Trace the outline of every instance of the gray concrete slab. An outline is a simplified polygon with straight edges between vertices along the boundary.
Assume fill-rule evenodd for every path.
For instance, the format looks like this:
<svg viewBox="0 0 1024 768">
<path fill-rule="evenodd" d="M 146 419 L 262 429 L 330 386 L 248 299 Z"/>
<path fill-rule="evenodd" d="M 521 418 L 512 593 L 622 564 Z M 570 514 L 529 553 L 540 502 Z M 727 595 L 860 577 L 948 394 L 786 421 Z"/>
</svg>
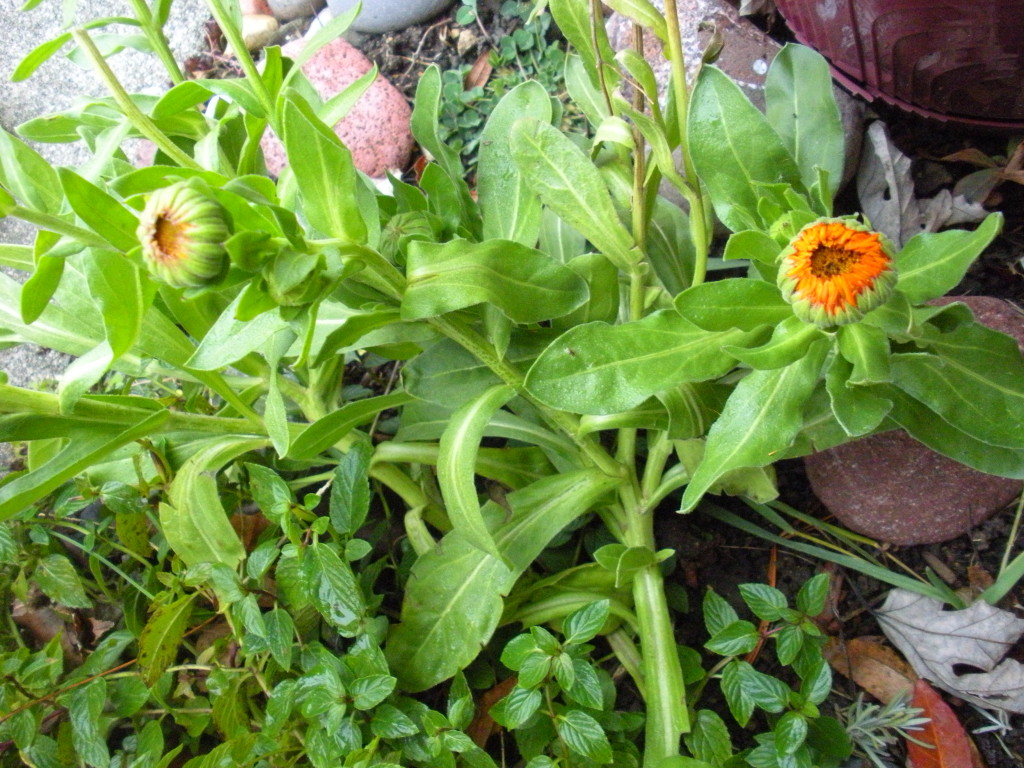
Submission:
<svg viewBox="0 0 1024 768">
<path fill-rule="evenodd" d="M 102 82 L 93 71 L 74 64 L 62 53 L 50 59 L 29 79 L 18 83 L 10 82 L 11 74 L 24 56 L 40 44 L 65 32 L 62 1 L 46 0 L 31 11 L 19 11 L 25 0 L 0 0 L 0 127 L 13 132 L 19 124 L 34 118 L 66 109 L 82 98 L 107 95 Z M 29 345 L 0 351 L 0 367 L 14 384 L 26 386 L 58 378 L 69 361 L 64 356 Z M 178 62 L 201 51 L 204 25 L 210 15 L 203 0 L 174 0 L 165 32 Z M 109 58 L 111 66 L 129 92 L 162 93 L 171 81 L 157 58 L 130 49 Z M 128 0 L 80 0 L 73 22 L 79 24 L 105 17 L 131 15 Z M 84 145 L 76 143 L 33 145 L 54 165 L 75 166 L 89 158 Z M 0 243 L 32 244 L 34 228 L 12 219 L 0 219 Z M 11 457 L 0 449 L 0 473 Z M 123 32 L 132 28 L 121 26 L 109 30 Z"/>
</svg>

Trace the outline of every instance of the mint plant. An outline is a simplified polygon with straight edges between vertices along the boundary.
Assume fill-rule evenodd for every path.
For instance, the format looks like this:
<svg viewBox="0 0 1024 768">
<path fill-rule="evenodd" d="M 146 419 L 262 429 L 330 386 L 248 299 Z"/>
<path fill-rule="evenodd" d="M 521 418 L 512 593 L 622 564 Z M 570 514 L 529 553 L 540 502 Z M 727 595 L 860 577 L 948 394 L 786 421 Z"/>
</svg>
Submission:
<svg viewBox="0 0 1024 768">
<path fill-rule="evenodd" d="M 53 690 L 61 673 L 49 669 L 35 689 L 16 676 L 43 659 L 16 650 L 5 698 L 19 713 L 3 721 L 12 745 L 51 753 L 75 743 L 111 750 L 103 679 L 134 658 L 132 723 L 148 754 L 185 753 L 202 766 L 203 734 L 218 740 L 216 759 L 442 765 L 488 759 L 461 737 L 464 715 L 435 711 L 415 697 L 466 672 L 503 624 L 571 624 L 565 642 L 531 629 L 545 671 L 518 695 L 528 704 L 551 692 L 554 729 L 570 754 L 601 764 L 613 758 L 599 737 L 572 742 L 599 717 L 586 711 L 577 610 L 603 600 L 621 625 L 600 628 L 644 699 L 642 766 L 693 765 L 701 723 L 677 646 L 653 518 L 695 509 L 708 493 L 774 497 L 773 462 L 895 427 L 972 467 L 1013 477 L 1024 476 L 1024 364 L 1014 341 L 978 324 L 964 305 L 930 306 L 927 301 L 950 290 L 1001 228 L 995 213 L 974 230 L 918 235 L 896 253 L 862 218 L 836 216 L 832 204 L 842 171 L 842 131 L 825 61 L 804 47 L 787 46 L 770 66 L 762 115 L 723 72 L 706 65 L 692 83 L 686 81 L 674 0 L 661 17 L 644 1 L 612 3 L 665 43 L 673 74 L 665 103 L 659 103 L 651 69 L 636 51 L 612 54 L 596 2 L 551 0 L 550 14 L 577 51 L 565 60 L 566 88 L 593 128 L 591 138 L 566 137 L 549 94 L 535 81 L 517 85 L 496 106 L 485 124 L 474 191 L 439 126 L 443 76 L 432 68 L 420 80 L 411 129 L 431 158 L 416 186 L 395 178 L 387 196 L 361 175 L 330 127 L 354 92 L 322 103 L 301 73 L 302 62 L 352 17 L 334 20 L 291 62 L 272 46 L 259 66 L 244 52 L 230 0 L 210 0 L 211 10 L 240 57 L 244 78 L 178 83 L 161 97 L 127 95 L 85 29 L 35 49 L 19 76 L 73 39 L 107 83 L 112 96 L 0 133 L 0 212 L 38 227 L 33 246 L 0 245 L 0 263 L 26 273 L 25 285 L 0 275 L 0 323 L 10 341 L 38 343 L 76 356 L 53 394 L 0 383 L 0 439 L 27 445 L 26 467 L 0 485 L 0 519 L 19 554 L 37 537 L 48 548 L 7 583 L 26 597 L 29 580 L 57 601 L 81 597 L 61 582 L 56 545 L 38 533 L 62 518 L 60 498 L 100 499 L 108 544 L 84 558 L 98 574 L 85 596 L 112 606 L 114 628 L 89 650 L 89 681 Z M 719 671 L 738 722 L 758 708 L 777 720 L 744 760 L 749 764 L 804 764 L 815 756 L 812 722 L 829 686 L 806 618 L 815 600 L 784 607 L 774 593 L 747 594 L 752 609 L 775 616 L 777 650 L 800 681 L 785 691 L 733 656 L 755 639 L 744 620 L 716 620 L 711 649 L 728 659 Z M 553 574 L 535 566 L 563 531 L 589 521 L 602 525 L 610 548 L 579 551 Z M 401 368 L 401 377 L 376 389 L 343 387 L 345 364 L 366 353 Z M 94 154 L 82 169 L 52 168 L 27 142 L 81 139 Z M 724 252 L 747 276 L 707 281 L 713 217 L 732 232 Z M 265 174 L 259 146 L 268 125 L 282 138 L 290 165 L 276 181 Z M 158 146 L 154 166 L 133 168 L 120 144 L 141 135 Z M 106 594 L 107 562 L 131 579 L 132 601 Z M 228 634 L 205 647 L 180 645 L 209 620 Z M 137 5 L 141 26 L 159 29 L 167 7 Z M 44 717 L 69 724 L 64 742 L 41 731 Z M 688 200 L 688 214 L 660 195 L 663 181 Z M 255 734 L 276 716 L 284 746 Z"/>
</svg>

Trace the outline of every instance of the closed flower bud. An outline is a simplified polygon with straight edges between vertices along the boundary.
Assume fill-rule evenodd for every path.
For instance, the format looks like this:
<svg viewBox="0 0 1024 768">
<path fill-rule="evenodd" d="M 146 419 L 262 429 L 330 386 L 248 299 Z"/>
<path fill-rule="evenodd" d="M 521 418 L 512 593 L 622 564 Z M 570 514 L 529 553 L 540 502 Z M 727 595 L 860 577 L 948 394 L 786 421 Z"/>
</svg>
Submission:
<svg viewBox="0 0 1024 768">
<path fill-rule="evenodd" d="M 851 219 L 819 219 L 801 229 L 782 253 L 777 282 L 783 296 L 793 307 L 794 313 L 801 319 L 823 329 L 858 321 L 869 311 L 882 305 L 892 296 L 897 280 L 890 245 L 884 236 Z"/>
<path fill-rule="evenodd" d="M 148 269 L 155 277 L 171 286 L 181 288 L 199 287 L 220 280 L 226 273 L 230 261 L 223 244 L 230 235 L 220 204 L 201 191 L 183 182 L 158 190 L 151 195 L 140 219 L 137 233 L 142 245 L 142 255 Z"/>
</svg>

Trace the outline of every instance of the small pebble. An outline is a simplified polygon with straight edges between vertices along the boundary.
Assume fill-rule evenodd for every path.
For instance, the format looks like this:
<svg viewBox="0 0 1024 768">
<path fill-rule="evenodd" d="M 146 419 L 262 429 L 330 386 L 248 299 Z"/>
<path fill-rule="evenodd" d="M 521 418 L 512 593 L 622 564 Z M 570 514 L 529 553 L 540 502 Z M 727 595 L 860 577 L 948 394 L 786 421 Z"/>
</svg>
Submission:
<svg viewBox="0 0 1024 768">
<path fill-rule="evenodd" d="M 243 40 L 248 50 L 252 51 L 262 48 L 274 39 L 279 28 L 279 23 L 273 16 L 261 15 L 248 15 L 242 17 L 241 32 Z M 230 43 L 225 50 L 225 55 L 230 56 L 234 55 Z"/>
<path fill-rule="evenodd" d="M 324 7 L 326 0 L 265 0 L 269 6 L 273 15 L 282 22 L 315 15 Z M 364 4 L 368 3 L 372 4 L 373 0 L 366 0 Z"/>
</svg>

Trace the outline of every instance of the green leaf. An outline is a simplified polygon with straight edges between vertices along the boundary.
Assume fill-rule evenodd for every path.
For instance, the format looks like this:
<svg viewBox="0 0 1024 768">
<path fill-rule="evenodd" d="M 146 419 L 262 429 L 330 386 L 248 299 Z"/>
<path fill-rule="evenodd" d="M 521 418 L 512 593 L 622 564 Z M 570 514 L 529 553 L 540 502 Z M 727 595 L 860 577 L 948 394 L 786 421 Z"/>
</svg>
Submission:
<svg viewBox="0 0 1024 768">
<path fill-rule="evenodd" d="M 890 418 L 915 439 L 937 452 L 979 471 L 1017 479 L 1024 479 L 1024 452 L 1016 449 L 1000 448 L 976 439 L 948 423 L 923 404 L 894 388 L 889 394 L 892 398 L 893 404 Z"/>
<path fill-rule="evenodd" d="M 537 712 L 543 701 L 543 695 L 540 689 L 535 688 L 529 689 L 516 685 L 512 690 L 502 701 L 502 710 L 501 723 L 505 728 L 512 729 L 520 727 Z"/>
<path fill-rule="evenodd" d="M 118 250 L 126 252 L 138 246 L 140 241 L 136 234 L 139 218 L 118 200 L 99 187 L 66 168 L 60 168 L 58 172 L 61 185 L 71 207 L 87 226 Z"/>
<path fill-rule="evenodd" d="M 368 474 L 373 451 L 368 442 L 359 440 L 344 454 L 334 473 L 331 489 L 329 510 L 332 526 L 337 532 L 347 536 L 353 536 L 365 522 L 368 513 L 370 500 L 370 490 Z"/>
<path fill-rule="evenodd" d="M 411 242 L 408 247 L 407 286 L 402 303 L 402 319 L 407 320 L 431 317 L 485 302 L 492 304 L 515 323 L 534 323 L 567 314 L 587 300 L 588 290 L 585 281 L 572 270 L 539 251 L 511 241 L 499 240 L 475 243 L 465 240 L 456 240 L 443 244 L 420 241 Z"/>
<path fill-rule="evenodd" d="M 779 590 L 766 584 L 755 583 L 739 584 L 739 590 L 744 601 L 758 618 L 768 621 L 777 621 L 781 616 L 784 609 L 788 607 L 785 594 Z"/>
<path fill-rule="evenodd" d="M 41 559 L 33 572 L 32 579 L 47 597 L 56 602 L 71 608 L 83 609 L 92 607 L 92 603 L 87 596 L 77 571 L 68 558 L 58 554 L 50 554 Z"/>
<path fill-rule="evenodd" d="M 839 110 L 833 90 L 832 76 L 828 64 L 820 54 L 804 46 L 786 44 L 772 62 L 765 80 L 766 114 L 768 121 L 781 138 L 797 164 L 804 187 L 810 190 L 818 180 L 818 169 L 824 169 L 828 173 L 829 197 L 835 196 L 843 176 L 844 162 L 844 131 Z"/>
<path fill-rule="evenodd" d="M 604 695 L 600 680 L 593 667 L 586 660 L 578 658 L 572 658 L 574 684 L 566 692 L 567 696 L 573 701 L 585 707 L 593 709 L 602 709 L 604 705 Z"/>
<path fill-rule="evenodd" d="M 705 648 L 714 653 L 724 656 L 734 656 L 747 653 L 755 648 L 759 639 L 759 634 L 756 627 L 750 622 L 745 620 L 739 620 L 731 623 L 713 635 L 705 644 Z"/>
<path fill-rule="evenodd" d="M 123 255 L 98 249 L 90 249 L 82 262 L 90 294 L 99 307 L 107 340 L 115 361 L 134 347 L 141 333 L 144 315 L 153 294 L 146 289 L 145 279 L 136 265 Z"/>
<path fill-rule="evenodd" d="M 398 408 L 412 401 L 412 397 L 406 392 L 397 392 L 390 394 L 351 402 L 321 418 L 309 426 L 293 440 L 289 449 L 289 457 L 297 459 L 307 459 L 315 457 L 340 441 L 356 427 L 372 421 L 377 414 L 385 410 Z"/>
<path fill-rule="evenodd" d="M 201 341 L 198 347 L 188 359 L 186 364 L 188 368 L 199 370 L 213 371 L 232 365 L 250 353 L 262 348 L 276 333 L 288 327 L 288 323 L 280 315 L 278 311 L 265 312 L 249 320 L 240 320 L 235 317 L 244 293 L 240 293 L 222 312 Z"/>
<path fill-rule="evenodd" d="M 843 357 L 852 364 L 853 369 L 848 380 L 850 385 L 885 383 L 890 381 L 890 347 L 888 337 L 881 328 L 861 323 L 852 323 L 838 328 L 838 348 Z"/>
<path fill-rule="evenodd" d="M 732 355 L 738 360 L 754 369 L 763 370 L 778 369 L 796 362 L 804 357 L 810 347 L 818 342 L 825 340 L 831 341 L 821 329 L 814 325 L 803 321 L 792 314 L 773 328 L 772 338 L 761 346 L 749 348 L 730 346 L 725 347 L 724 351 Z"/>
<path fill-rule="evenodd" d="M 796 608 L 809 617 L 817 616 L 824 611 L 830 584 L 828 573 L 819 573 L 810 579 L 801 586 L 796 597 Z"/>
<path fill-rule="evenodd" d="M 608 619 L 610 607 L 610 601 L 606 599 L 593 602 L 569 614 L 564 620 L 562 629 L 566 643 L 580 644 L 587 642 L 597 635 Z"/>
<path fill-rule="evenodd" d="M 204 563 L 221 563 L 233 569 L 246 556 L 241 542 L 229 521 L 221 502 L 215 474 L 225 465 L 244 453 L 266 446 L 268 441 L 264 438 L 234 436 L 213 441 L 195 453 L 182 465 L 169 489 L 169 503 L 160 503 L 159 519 L 168 543 L 188 566 Z"/>
<path fill-rule="evenodd" d="M 541 225 L 541 204 L 511 160 L 510 135 L 514 122 L 522 117 L 530 117 L 548 124 L 552 119 L 551 98 L 541 84 L 535 81 L 527 81 L 510 90 L 494 108 L 481 134 L 477 170 L 477 193 L 483 221 L 483 240 L 509 240 L 532 248 L 537 243 Z"/>
<path fill-rule="evenodd" d="M 591 716 L 579 710 L 571 709 L 556 720 L 556 727 L 560 737 L 570 749 L 600 764 L 612 763 L 612 751 L 608 739 L 599 723 Z"/>
<path fill-rule="evenodd" d="M 808 726 L 806 718 L 798 712 L 791 711 L 783 714 L 773 729 L 775 736 L 775 746 L 780 756 L 791 755 L 804 744 L 808 731 Z"/>
<path fill-rule="evenodd" d="M 491 417 L 515 394 L 507 385 L 498 385 L 488 390 L 478 398 L 468 403 L 456 412 L 440 440 L 437 471 L 439 486 L 453 527 L 471 544 L 500 559 L 501 555 L 482 518 L 475 483 L 475 471 L 476 459 L 485 428 Z"/>
<path fill-rule="evenodd" d="M 780 664 L 787 665 L 791 665 L 803 646 L 804 639 L 804 635 L 798 626 L 792 625 L 784 625 L 774 635 L 776 643 L 776 654 Z"/>
<path fill-rule="evenodd" d="M 621 222 L 600 172 L 585 154 L 565 135 L 550 125 L 532 119 L 523 119 L 513 126 L 510 137 L 512 157 L 526 183 L 552 211 L 586 237 L 601 252 L 621 269 L 627 269 L 638 261 L 638 256 L 633 239 Z"/>
<path fill-rule="evenodd" d="M 574 0 L 550 0 L 549 7 L 553 18 L 559 30 L 571 44 L 585 65 L 586 75 L 597 85 L 597 67 L 599 62 L 611 62 L 614 58 L 614 52 L 611 48 L 603 22 L 594 23 L 588 5 Z M 616 71 L 608 67 L 607 84 L 608 89 L 614 88 L 616 84 L 612 79 Z"/>
<path fill-rule="evenodd" d="M 389 739 L 397 739 L 412 736 L 418 733 L 420 729 L 409 717 L 396 707 L 388 704 L 384 704 L 377 708 L 370 723 L 370 728 L 373 734 L 379 737 Z"/>
<path fill-rule="evenodd" d="M 4 130 L 0 128 L 0 187 L 4 188 L 25 205 L 37 211 L 54 214 L 60 213 L 64 200 L 59 177 L 53 166 L 31 147 Z"/>
<path fill-rule="evenodd" d="M 274 471 L 264 466 L 246 462 L 245 466 L 249 476 L 249 489 L 253 499 L 266 517 L 281 526 L 281 518 L 289 513 L 290 508 L 294 501 L 293 496 L 286 482 Z"/>
<path fill-rule="evenodd" d="M 291 666 L 292 655 L 295 639 L 295 625 L 290 613 L 286 609 L 276 608 L 263 615 L 266 631 L 266 640 L 272 656 L 281 668 L 287 671 Z"/>
<path fill-rule="evenodd" d="M 800 185 L 800 173 L 793 158 L 764 116 L 749 101 L 735 82 L 720 70 L 710 65 L 701 69 L 691 97 L 688 125 L 689 141 L 697 173 L 707 186 L 716 213 L 723 223 L 734 232 L 750 229 L 767 229 L 773 222 L 762 220 L 758 212 L 759 192 L 757 184 L 787 183 L 795 187 Z"/>
<path fill-rule="evenodd" d="M 672 310 L 662 310 L 637 321 L 620 325 L 590 323 L 573 328 L 551 343 L 528 371 L 526 387 L 541 402 L 560 409 L 587 414 L 609 414 L 627 410 L 640 404 L 653 394 L 685 382 L 703 381 L 721 376 L 733 367 L 735 359 L 721 350 L 725 344 L 743 346 L 752 334 L 736 329 L 720 332 L 707 332 Z"/>
<path fill-rule="evenodd" d="M 745 230 L 734 233 L 730 236 L 726 244 L 723 256 L 724 260 L 750 260 L 773 266 L 778 262 L 782 247 L 774 238 L 763 232 L 756 230 Z"/>
<path fill-rule="evenodd" d="M 664 14 L 660 12 L 647 0 L 606 0 L 606 4 L 615 11 L 633 20 L 654 34 L 665 44 L 668 40 L 668 32 Z"/>
<path fill-rule="evenodd" d="M 22 321 L 27 324 L 33 324 L 48 307 L 53 296 L 57 290 L 64 272 L 66 261 L 64 257 L 46 253 L 42 253 L 36 262 L 31 275 L 20 292 L 20 311 Z M 57 239 L 51 232 L 45 234 Z"/>
<path fill-rule="evenodd" d="M 838 768 L 846 762 L 853 752 L 853 744 L 843 724 L 835 718 L 827 716 L 811 719 L 808 725 L 808 731 L 806 743 L 814 750 L 817 768 Z"/>
<path fill-rule="evenodd" d="M 143 678 L 148 686 L 153 687 L 169 665 L 176 659 L 184 633 L 187 629 L 192 614 L 194 594 L 190 594 L 169 603 L 159 603 L 152 612 L 139 636 L 138 662 L 143 674 Z"/>
<path fill-rule="evenodd" d="M 148 415 L 143 412 L 139 414 L 140 420 L 135 426 L 119 431 L 115 428 L 111 430 L 94 429 L 91 433 L 75 438 L 52 460 L 27 474 L 19 476 L 0 487 L 0 521 L 8 519 L 22 512 L 67 481 L 94 465 L 117 449 L 158 430 L 166 421 L 169 415 L 165 409 Z M 0 403 L 4 402 L 5 389 L 16 392 L 17 388 L 0 385 Z"/>
<path fill-rule="evenodd" d="M 827 347 L 819 344 L 811 347 L 804 358 L 783 368 L 752 372 L 736 386 L 720 416 L 709 430 L 704 456 L 683 496 L 680 511 L 689 511 L 695 507 L 706 490 L 727 471 L 740 468 L 765 466 L 773 461 L 773 456 L 789 447 L 803 426 L 803 406 L 816 384 Z"/>
<path fill-rule="evenodd" d="M 698 711 L 693 723 L 692 731 L 684 736 L 685 744 L 695 758 L 715 766 L 723 766 L 733 755 L 733 748 L 728 729 L 719 715 L 711 710 L 702 709 Z"/>
<path fill-rule="evenodd" d="M 403 605 L 401 623 L 392 628 L 386 649 L 389 662 L 404 689 L 416 692 L 433 686 L 468 665 L 491 636 L 502 614 L 502 596 L 563 527 L 587 510 L 619 482 L 594 468 L 546 477 L 505 497 L 513 512 L 506 522 L 506 511 L 491 502 L 485 511 L 502 521 L 491 533 L 504 562 L 469 543 L 458 530 L 447 534 L 436 547 L 415 562 Z"/>
<path fill-rule="evenodd" d="M 335 134 L 316 117 L 311 108 L 296 95 L 292 94 L 285 97 L 283 108 L 284 143 L 295 182 L 303 199 L 303 210 L 311 225 L 327 236 L 358 244 L 366 242 L 368 231 L 358 204 L 356 189 L 360 182 L 349 151 Z"/>
<path fill-rule="evenodd" d="M 969 267 L 1002 229 L 1003 217 L 1001 213 L 991 213 L 973 232 L 962 230 L 951 230 L 939 233 L 922 233 L 912 237 L 895 258 L 899 279 L 897 286 L 913 303 L 918 304 L 945 294 L 959 283 Z"/>
<path fill-rule="evenodd" d="M 927 406 L 954 427 L 981 441 L 1000 447 L 1015 449 L 1024 448 L 1024 364 L 1015 340 L 979 324 L 968 324 L 944 334 L 932 334 L 928 340 L 931 353 L 897 353 L 891 357 L 893 383 L 899 388 Z"/>
<path fill-rule="evenodd" d="M 419 145 L 428 152 L 451 180 L 461 182 L 465 175 L 458 153 L 443 139 L 439 132 L 438 117 L 441 102 L 442 86 L 440 69 L 436 65 L 432 65 L 423 72 L 417 85 L 410 125 L 414 137 Z"/>
<path fill-rule="evenodd" d="M 100 768 L 107 768 L 110 764 L 110 757 L 106 741 L 102 717 L 107 701 L 107 681 L 101 677 L 73 689 L 59 699 L 62 704 L 67 707 L 71 728 L 72 743 L 77 757 L 83 764 Z"/>
<path fill-rule="evenodd" d="M 725 331 L 735 328 L 750 332 L 762 325 L 774 326 L 794 316 L 792 308 L 782 297 L 776 285 L 760 280 L 745 278 L 731 278 L 699 284 L 684 291 L 675 298 L 675 306 L 680 315 L 707 331 Z M 735 311 L 742 306 L 743 312 Z"/>
<path fill-rule="evenodd" d="M 312 602 L 320 614 L 344 637 L 355 637 L 366 612 L 366 605 L 360 588 L 349 564 L 343 560 L 331 547 L 321 543 L 316 543 L 307 549 L 303 557 L 303 574 L 309 589 Z"/>
<path fill-rule="evenodd" d="M 847 435 L 854 437 L 865 435 L 877 429 L 892 409 L 893 403 L 889 398 L 878 394 L 879 388 L 849 385 L 848 382 L 854 368 L 844 357 L 835 356 L 826 372 L 826 387 L 833 415 Z"/>
<path fill-rule="evenodd" d="M 394 691 L 397 682 L 395 677 L 382 674 L 358 678 L 348 686 L 348 693 L 352 698 L 353 707 L 364 711 L 372 709 L 382 702 Z"/>
<path fill-rule="evenodd" d="M 725 599 L 709 588 L 705 592 L 702 605 L 702 611 L 704 619 L 704 623 L 709 635 L 714 636 L 730 625 L 738 621 L 739 617 L 735 610 Z"/>
</svg>

